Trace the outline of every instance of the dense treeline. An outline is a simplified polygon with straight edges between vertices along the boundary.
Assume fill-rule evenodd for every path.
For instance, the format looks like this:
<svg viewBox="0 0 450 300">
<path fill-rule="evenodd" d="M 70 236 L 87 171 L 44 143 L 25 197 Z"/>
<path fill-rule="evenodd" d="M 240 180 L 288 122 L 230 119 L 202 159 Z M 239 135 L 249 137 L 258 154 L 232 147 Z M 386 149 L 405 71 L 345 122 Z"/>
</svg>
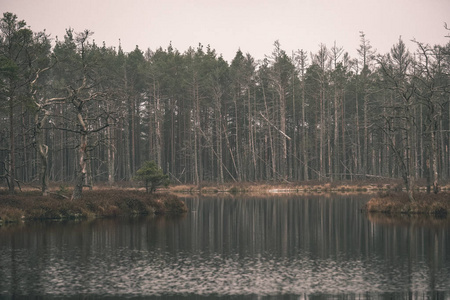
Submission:
<svg viewBox="0 0 450 300">
<path fill-rule="evenodd" d="M 330 48 L 322 44 L 313 54 L 303 50 L 287 54 L 276 40 L 272 53 L 260 62 L 238 50 L 230 64 L 208 46 L 191 47 L 183 53 L 171 47 L 143 51 L 138 48 L 127 54 L 122 49 L 96 44 L 87 30 L 79 33 L 69 28 L 63 40 L 56 40 L 53 48 L 46 33 L 32 31 L 12 13 L 5 13 L 0 24 L 0 172 L 1 180 L 13 191 L 16 182 L 40 181 L 45 193 L 47 178 L 53 181 L 74 182 L 80 194 L 82 187 L 97 182 L 129 181 L 144 161 L 153 160 L 177 183 L 189 183 L 243 181 L 291 181 L 316 180 L 329 181 L 373 177 L 402 177 L 408 190 L 412 190 L 417 179 L 425 178 L 437 193 L 439 181 L 449 178 L 450 108 L 449 104 L 450 44 L 432 46 L 415 41 L 416 49 L 411 53 L 400 38 L 388 54 L 376 53 L 362 32 L 357 58 L 352 58 L 335 44 Z"/>
</svg>

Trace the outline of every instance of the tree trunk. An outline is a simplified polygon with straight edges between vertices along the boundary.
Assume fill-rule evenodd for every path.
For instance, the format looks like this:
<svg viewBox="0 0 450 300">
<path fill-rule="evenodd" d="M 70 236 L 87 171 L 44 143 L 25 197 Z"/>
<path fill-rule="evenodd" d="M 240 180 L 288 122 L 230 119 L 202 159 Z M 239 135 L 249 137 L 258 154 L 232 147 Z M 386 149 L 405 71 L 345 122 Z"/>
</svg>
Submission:
<svg viewBox="0 0 450 300">
<path fill-rule="evenodd" d="M 334 114 L 334 142 L 333 149 L 334 153 L 333 157 L 334 163 L 334 167 L 333 171 L 334 173 L 333 178 L 337 179 L 339 171 L 339 160 L 340 162 L 339 155 L 339 108 L 339 99 L 338 90 L 336 86 L 335 85 Z"/>
<path fill-rule="evenodd" d="M 115 180 L 115 148 L 113 143 L 114 141 L 113 134 L 113 130 L 110 126 L 107 129 L 107 139 L 108 137 L 107 146 L 107 160 L 108 178 L 108 182 L 111 187 L 114 184 Z M 108 113 L 109 111 L 109 106 L 108 108 Z"/>
<path fill-rule="evenodd" d="M 35 119 L 36 139 L 39 156 L 41 165 L 40 169 L 40 173 L 41 191 L 43 196 L 47 196 L 48 180 L 48 146 L 44 144 L 45 135 L 43 131 L 43 127 L 47 117 L 47 112 L 44 112 L 44 116 L 40 122 L 37 113 Z"/>
<path fill-rule="evenodd" d="M 356 120 L 356 158 L 355 163 L 356 161 L 356 165 L 354 169 L 354 173 L 356 170 L 356 173 L 361 173 L 362 171 L 361 164 L 362 166 L 361 158 L 361 154 L 360 135 L 360 126 L 359 109 L 358 90 L 356 92 L 356 97 L 355 101 L 356 105 L 356 112 L 355 116 Z M 358 87 L 359 86 L 355 87 L 358 88 Z"/>
<path fill-rule="evenodd" d="M 407 172 L 407 176 L 408 180 L 407 189 L 408 196 L 411 202 L 415 201 L 414 195 L 413 195 L 415 187 L 415 179 L 413 147 L 415 143 L 413 139 L 414 135 L 414 123 L 412 114 L 410 106 L 411 99 L 408 99 L 406 110 L 406 114 L 407 122 L 406 126 L 407 130 L 406 135 L 406 159 L 407 167 L 406 165 Z"/>
<path fill-rule="evenodd" d="M 345 111 L 344 107 L 345 99 L 345 93 L 342 100 L 341 111 L 341 134 L 342 148 L 342 152 L 341 161 L 335 162 L 344 164 L 344 168 L 342 168 L 343 172 L 343 176 L 340 178 L 344 179 L 348 179 L 346 175 L 348 170 L 348 167 L 346 163 L 347 159 L 346 146 L 345 131 L 346 133 L 345 126 Z"/>
<path fill-rule="evenodd" d="M 282 133 L 286 135 L 286 102 L 284 89 L 281 86 L 280 89 L 280 129 Z M 287 180 L 287 174 L 288 176 L 287 167 L 287 138 L 283 135 L 280 137 L 282 140 L 282 154 L 281 161 L 280 174 L 283 180 Z"/>
<path fill-rule="evenodd" d="M 320 100 L 319 98 L 320 106 L 320 120 L 319 141 L 319 173 L 320 171 L 319 177 L 319 181 L 322 181 L 325 175 L 324 149 L 325 129 L 325 99 L 323 82 L 321 82 L 320 91 Z"/>
<path fill-rule="evenodd" d="M 332 159 L 333 161 L 332 152 L 332 147 L 331 145 L 332 137 L 330 128 L 332 123 L 331 108 L 331 104 L 328 100 L 328 105 L 325 106 L 326 112 L 326 118 L 328 126 L 326 126 L 326 130 L 327 148 L 327 158 L 328 170 L 327 175 L 330 181 L 333 181 L 333 176 L 331 173 L 333 172 L 332 165 Z"/>
<path fill-rule="evenodd" d="M 295 95 L 295 86 L 293 83 L 292 88 L 292 116 L 293 132 L 292 130 L 293 140 L 291 144 L 290 142 L 290 147 L 291 151 L 290 156 L 291 176 L 290 174 L 291 178 L 295 180 L 298 179 L 298 174 L 297 153 L 297 128 L 298 124 L 296 116 Z M 294 78 L 294 71 L 292 77 Z"/>
<path fill-rule="evenodd" d="M 193 88 L 193 92 L 194 92 L 193 96 L 195 102 L 194 111 L 194 182 L 197 187 L 200 183 L 200 178 L 199 171 L 200 173 L 199 162 L 200 152 L 199 139 L 200 121 L 199 104 L 197 84 L 195 83 L 194 82 Z"/>
<path fill-rule="evenodd" d="M 236 95 L 234 100 L 235 120 L 235 138 L 236 156 L 235 154 L 237 167 L 236 169 L 238 182 L 239 181 L 240 183 L 242 181 L 241 170 L 242 170 L 241 165 L 242 167 L 241 160 L 240 148 L 239 137 L 239 119 L 237 103 L 237 97 Z"/>
<path fill-rule="evenodd" d="M 442 117 L 440 117 L 439 120 L 439 126 L 438 130 L 439 134 L 439 146 L 437 150 L 439 155 L 441 159 L 440 173 L 441 179 L 442 177 L 446 178 L 446 172 L 443 170 L 448 170 L 448 161 L 444 158 L 446 158 L 445 151 L 444 131 L 444 129 Z"/>
<path fill-rule="evenodd" d="M 9 111 L 9 115 L 10 127 L 9 131 L 10 137 L 10 149 L 9 153 L 10 157 L 9 172 L 9 193 L 14 194 L 15 192 L 15 139 L 14 134 L 15 136 L 14 127 L 14 105 L 13 96 L 10 96 Z"/>
<path fill-rule="evenodd" d="M 135 146 L 136 140 L 136 122 L 135 117 L 136 109 L 134 95 L 129 97 L 129 101 L 131 102 L 130 114 L 131 113 L 130 127 L 131 133 L 130 131 L 131 137 L 130 136 L 131 146 L 131 152 L 130 150 L 131 158 L 131 174 L 134 174 L 136 169 L 136 144 Z"/>
<path fill-rule="evenodd" d="M 302 81 L 302 125 L 301 123 L 302 129 L 302 144 L 301 149 L 302 147 L 303 167 L 303 180 L 307 181 L 308 179 L 309 181 L 308 170 L 308 159 L 307 144 L 306 133 L 307 135 L 306 126 L 306 111 L 305 113 L 306 106 L 305 91 L 305 87 L 304 78 Z M 303 78 L 303 73 L 302 76 Z"/>
<path fill-rule="evenodd" d="M 83 188 L 86 175 L 86 163 L 85 159 L 86 151 L 86 142 L 83 140 L 86 140 L 86 136 L 82 135 L 81 139 L 81 143 L 79 151 L 79 164 L 76 178 L 75 185 L 72 195 L 71 200 L 77 200 L 81 198 L 82 196 L 82 190 Z"/>
<path fill-rule="evenodd" d="M 170 154 L 170 167 L 169 165 L 167 169 L 168 173 L 170 169 L 171 174 L 176 174 L 176 154 L 175 156 L 176 150 L 176 145 L 175 124 L 175 112 L 174 114 L 175 108 L 174 109 L 176 100 L 172 98 L 171 113 L 171 135 L 170 133 L 171 138 L 170 145 L 171 149 Z"/>
<path fill-rule="evenodd" d="M 368 148 L 369 143 L 368 122 L 368 97 L 366 91 L 364 91 L 363 102 L 363 113 L 364 133 L 364 145 L 362 157 L 363 161 L 363 173 L 365 176 L 368 172 L 369 158 L 369 146 Z"/>
<path fill-rule="evenodd" d="M 252 153 L 253 171 L 253 180 L 257 180 L 257 162 L 255 145 L 256 143 L 254 129 L 251 121 L 254 117 L 255 115 L 254 111 L 252 114 L 251 99 L 251 95 L 250 88 L 248 88 L 248 109 L 249 119 L 248 124 L 249 136 L 250 148 Z"/>
<path fill-rule="evenodd" d="M 87 155 L 86 148 L 87 150 L 87 127 L 83 118 L 80 111 L 77 115 L 79 124 L 81 127 L 79 151 L 79 157 L 77 174 L 76 178 L 75 185 L 72 195 L 71 200 L 79 200 L 82 196 L 82 191 L 87 171 L 87 165 L 86 161 Z M 82 106 L 79 106 L 79 110 L 80 110 Z"/>
<path fill-rule="evenodd" d="M 41 161 L 41 169 L 40 173 L 41 183 L 41 191 L 43 196 L 47 196 L 47 192 L 48 184 L 47 185 L 48 179 L 47 169 L 48 163 L 47 165 L 48 159 L 48 147 L 45 145 L 39 145 L 39 153 Z"/>
<path fill-rule="evenodd" d="M 223 163 L 222 142 L 222 117 L 220 99 L 216 94 L 216 108 L 215 112 L 216 118 L 216 122 L 215 126 L 216 130 L 216 149 L 217 149 L 216 153 L 217 153 L 216 157 L 218 173 L 217 176 L 218 181 L 219 185 L 224 183 Z"/>
<path fill-rule="evenodd" d="M 162 142 L 161 121 L 161 114 L 160 99 L 159 86 L 158 84 L 158 89 L 155 84 L 154 82 L 154 87 L 155 109 L 155 121 L 156 129 L 155 127 L 156 135 L 156 158 L 158 167 L 161 168 L 162 166 Z"/>
<path fill-rule="evenodd" d="M 436 130 L 433 129 L 431 133 L 431 160 L 432 164 L 431 164 L 433 179 L 433 191 L 436 195 L 439 191 L 439 186 L 438 165 L 438 154 L 436 134 Z"/>
<path fill-rule="evenodd" d="M 267 128 L 269 140 L 269 147 L 271 154 L 271 162 L 272 178 L 275 179 L 276 177 L 277 172 L 276 167 L 276 150 L 274 146 L 270 124 L 267 124 Z M 263 96 L 266 114 L 268 118 L 269 114 L 269 113 L 267 105 L 266 96 L 263 84 L 262 86 L 263 90 Z M 270 179 L 269 177 L 269 173 L 266 179 Z M 266 162 L 268 163 L 268 158 L 267 156 Z"/>
</svg>

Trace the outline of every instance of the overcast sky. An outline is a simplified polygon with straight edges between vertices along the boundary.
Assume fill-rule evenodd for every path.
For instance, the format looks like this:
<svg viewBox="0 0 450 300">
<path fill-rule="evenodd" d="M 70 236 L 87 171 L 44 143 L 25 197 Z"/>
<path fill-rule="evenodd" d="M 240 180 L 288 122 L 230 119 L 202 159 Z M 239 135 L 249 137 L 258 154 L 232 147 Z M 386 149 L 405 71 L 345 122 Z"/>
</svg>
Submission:
<svg viewBox="0 0 450 300">
<path fill-rule="evenodd" d="M 196 48 L 198 44 L 209 45 L 230 62 L 239 48 L 245 53 L 250 53 L 256 60 L 272 53 L 274 40 L 279 40 L 281 46 L 289 55 L 292 51 L 303 49 L 309 52 L 316 52 L 322 42 L 330 48 L 335 42 L 354 58 L 360 42 L 360 31 L 363 31 L 373 47 L 380 53 L 386 53 L 401 35 L 411 51 L 415 48 L 409 41 L 414 38 L 422 42 L 433 44 L 444 44 L 450 40 L 444 36 L 450 34 L 444 28 L 444 22 L 450 23 L 450 0 L 193 0 L 0 0 L 0 11 L 15 13 L 20 20 L 24 20 L 33 31 L 45 30 L 53 38 L 58 37 L 63 40 L 65 29 L 71 27 L 77 32 L 88 29 L 94 32 L 93 38 L 99 44 L 105 42 L 107 46 L 118 46 L 120 41 L 125 52 L 130 52 L 138 45 L 141 50 L 165 48 L 172 42 L 173 47 L 184 53 L 190 45 Z"/>
</svg>

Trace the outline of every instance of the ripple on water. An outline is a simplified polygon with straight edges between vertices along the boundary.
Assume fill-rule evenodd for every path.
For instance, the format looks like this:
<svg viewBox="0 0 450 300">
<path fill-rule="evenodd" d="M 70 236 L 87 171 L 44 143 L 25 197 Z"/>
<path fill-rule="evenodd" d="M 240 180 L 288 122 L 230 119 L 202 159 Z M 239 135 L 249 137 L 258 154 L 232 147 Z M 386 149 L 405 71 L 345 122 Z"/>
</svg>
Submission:
<svg viewBox="0 0 450 300">
<path fill-rule="evenodd" d="M 123 249 L 115 253 L 110 253 L 107 260 L 97 255 L 91 255 L 91 259 L 74 264 L 72 260 L 54 257 L 42 276 L 42 293 L 49 295 L 70 295 L 81 294 L 146 296 L 168 294 L 220 295 L 224 296 L 243 295 L 255 295 L 268 296 L 273 295 L 330 294 L 343 293 L 348 294 L 394 292 L 402 291 L 393 289 L 392 281 L 398 281 L 399 287 L 410 286 L 412 290 L 427 290 L 428 283 L 423 280 L 426 266 L 416 266 L 417 274 L 411 278 L 412 282 L 402 282 L 405 277 L 394 270 L 389 273 L 383 272 L 372 262 L 364 262 L 359 260 L 347 261 L 339 261 L 328 259 L 319 261 L 309 259 L 307 255 L 281 259 L 270 256 L 244 257 L 237 255 L 225 257 L 220 255 L 181 253 L 176 254 L 162 253 L 140 252 Z"/>
</svg>

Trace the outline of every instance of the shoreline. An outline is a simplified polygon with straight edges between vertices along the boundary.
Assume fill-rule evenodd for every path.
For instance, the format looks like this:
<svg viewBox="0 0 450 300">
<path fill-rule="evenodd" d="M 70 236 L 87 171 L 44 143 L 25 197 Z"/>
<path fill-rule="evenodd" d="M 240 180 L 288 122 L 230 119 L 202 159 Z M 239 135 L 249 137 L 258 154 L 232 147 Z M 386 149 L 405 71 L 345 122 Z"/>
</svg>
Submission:
<svg viewBox="0 0 450 300">
<path fill-rule="evenodd" d="M 393 180 L 389 182 L 383 181 L 371 183 L 366 181 L 357 181 L 353 182 L 341 181 L 333 183 L 311 182 L 287 183 L 236 183 L 216 184 L 212 183 L 204 184 L 199 186 L 191 184 L 171 186 L 165 190 L 176 194 L 192 194 L 196 193 L 203 194 L 212 194 L 225 193 L 236 194 L 240 193 L 251 194 L 272 194 L 297 193 L 301 194 L 340 193 L 346 194 L 351 193 L 367 193 L 369 194 L 383 192 L 400 192 L 405 190 L 399 180 Z M 418 185 L 415 190 L 417 193 L 426 192 L 427 188 L 423 185 Z M 450 182 L 440 187 L 442 192 L 450 191 Z"/>
<path fill-rule="evenodd" d="M 439 194 L 427 193 L 427 187 L 423 185 L 417 187 L 414 193 L 416 197 L 416 202 L 410 202 L 402 184 L 394 180 L 390 183 L 382 182 L 374 183 L 360 182 L 320 183 L 314 182 L 299 184 L 255 184 L 249 183 L 199 186 L 191 185 L 180 185 L 171 187 L 168 189 L 171 193 L 183 195 L 190 194 L 209 195 L 213 196 L 221 194 L 229 194 L 233 195 L 244 194 L 251 196 L 294 195 L 300 195 L 304 196 L 311 195 L 352 195 L 357 194 L 374 195 L 366 204 L 362 211 L 370 214 L 374 213 L 378 213 L 395 217 L 395 215 L 412 216 L 425 215 L 446 218 L 450 211 L 450 185 L 448 184 L 442 186 Z"/>
<path fill-rule="evenodd" d="M 327 183 L 315 182 L 293 183 L 230 183 L 218 185 L 210 183 L 199 186 L 193 185 L 174 185 L 152 194 L 145 193 L 145 188 L 130 186 L 130 183 L 119 183 L 112 187 L 98 185 L 91 190 L 84 190 L 82 199 L 75 201 L 69 201 L 71 190 L 64 185 L 59 185 L 59 190 L 55 182 L 49 190 L 50 194 L 44 198 L 35 187 L 32 191 L 29 186 L 21 192 L 11 196 L 5 189 L 0 189 L 0 225 L 6 223 L 33 220 L 46 220 L 87 219 L 107 217 L 144 215 L 182 214 L 188 211 L 186 205 L 180 197 L 196 194 L 200 195 L 215 196 L 221 194 L 259 196 L 284 195 L 317 195 L 336 194 L 349 195 L 358 194 L 375 195 L 368 202 L 363 210 L 368 213 L 399 214 L 423 214 L 445 216 L 450 212 L 450 184 L 443 185 L 439 194 L 426 194 L 426 186 L 419 186 L 416 190 L 418 201 L 409 203 L 399 181 L 394 180 L 390 182 L 343 182 Z"/>
<path fill-rule="evenodd" d="M 429 193 L 414 193 L 415 201 L 413 202 L 410 201 L 407 194 L 403 192 L 399 193 L 394 193 L 390 192 L 380 193 L 368 201 L 362 211 L 369 213 L 379 213 L 387 215 L 428 215 L 440 218 L 447 218 L 448 214 L 450 211 L 450 192 L 444 191 L 437 194 Z"/>
<path fill-rule="evenodd" d="M 187 212 L 186 204 L 176 195 L 169 193 L 162 193 L 148 194 L 142 191 L 132 190 L 105 189 L 101 190 L 84 191 L 83 196 L 80 200 L 72 201 L 67 196 L 69 191 L 60 194 L 53 192 L 49 195 L 45 197 L 41 196 L 39 192 L 31 191 L 24 192 L 13 195 L 0 193 L 0 224 L 37 220 L 69 220 L 102 218 L 124 216 L 151 215 L 181 215 Z"/>
</svg>

